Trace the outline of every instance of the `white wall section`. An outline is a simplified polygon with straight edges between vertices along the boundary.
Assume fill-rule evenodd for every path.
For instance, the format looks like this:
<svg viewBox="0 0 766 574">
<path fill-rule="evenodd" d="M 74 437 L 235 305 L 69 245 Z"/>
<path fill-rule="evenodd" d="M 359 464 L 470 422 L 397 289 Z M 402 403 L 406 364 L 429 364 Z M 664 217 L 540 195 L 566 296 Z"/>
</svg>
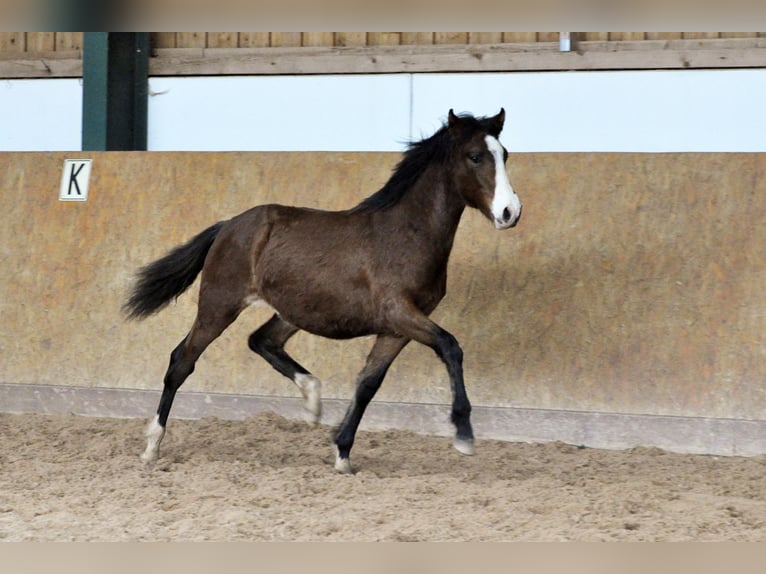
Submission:
<svg viewBox="0 0 766 574">
<path fill-rule="evenodd" d="M 49 79 L 45 80 L 0 80 L 0 151 L 60 151 L 81 149 L 82 115 L 82 81 L 78 79 Z"/>
<path fill-rule="evenodd" d="M 490 116 L 504 106 L 507 119 L 501 142 L 513 152 L 766 152 L 766 115 L 762 112 L 766 94 L 766 69 L 730 70 L 562 72 L 522 73 L 173 77 L 150 78 L 148 149 L 167 151 L 401 151 L 406 141 L 430 135 L 445 119 L 449 109 Z M 81 80 L 0 80 L 0 151 L 61 151 L 81 148 Z"/>
<path fill-rule="evenodd" d="M 511 152 L 755 152 L 766 151 L 766 115 L 761 111 L 766 100 L 766 69 L 719 70 L 533 73 L 460 75 L 456 74 L 417 75 L 414 79 L 414 116 L 415 135 L 430 133 L 438 123 L 436 112 L 444 116 L 450 106 L 457 111 L 474 111 L 481 114 L 494 114 L 503 106 L 507 112 L 502 141 Z"/>
<path fill-rule="evenodd" d="M 407 75 L 308 76 L 263 76 L 152 78 L 150 84 L 148 147 L 152 150 L 224 151 L 231 150 L 286 151 L 398 151 L 409 137 L 409 100 L 410 82 Z"/>
</svg>

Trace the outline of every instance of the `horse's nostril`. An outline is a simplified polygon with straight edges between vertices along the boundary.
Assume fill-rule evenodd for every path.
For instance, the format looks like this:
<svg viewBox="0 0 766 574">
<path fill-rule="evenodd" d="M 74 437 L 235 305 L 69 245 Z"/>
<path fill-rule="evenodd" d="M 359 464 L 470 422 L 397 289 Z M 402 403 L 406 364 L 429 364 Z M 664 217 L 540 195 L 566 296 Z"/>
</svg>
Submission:
<svg viewBox="0 0 766 574">
<path fill-rule="evenodd" d="M 503 222 L 507 222 L 510 220 L 511 216 L 511 214 L 508 208 L 506 208 L 508 207 L 504 208 L 502 215 Z"/>
</svg>

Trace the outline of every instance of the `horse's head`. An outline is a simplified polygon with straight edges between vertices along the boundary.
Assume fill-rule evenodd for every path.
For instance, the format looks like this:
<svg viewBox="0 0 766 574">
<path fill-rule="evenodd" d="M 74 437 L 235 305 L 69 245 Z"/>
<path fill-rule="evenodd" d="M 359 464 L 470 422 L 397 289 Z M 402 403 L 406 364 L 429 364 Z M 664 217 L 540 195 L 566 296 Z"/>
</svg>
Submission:
<svg viewBox="0 0 766 574">
<path fill-rule="evenodd" d="M 503 108 L 496 116 L 488 118 L 474 118 L 470 116 L 456 116 L 451 109 L 448 116 L 448 128 L 453 144 L 453 155 L 455 180 L 458 188 L 467 205 L 476 208 L 494 223 L 496 229 L 506 229 L 517 224 L 521 215 L 522 205 L 509 180 L 505 165 L 508 153 L 498 140 L 505 118 L 505 112 Z"/>
</svg>

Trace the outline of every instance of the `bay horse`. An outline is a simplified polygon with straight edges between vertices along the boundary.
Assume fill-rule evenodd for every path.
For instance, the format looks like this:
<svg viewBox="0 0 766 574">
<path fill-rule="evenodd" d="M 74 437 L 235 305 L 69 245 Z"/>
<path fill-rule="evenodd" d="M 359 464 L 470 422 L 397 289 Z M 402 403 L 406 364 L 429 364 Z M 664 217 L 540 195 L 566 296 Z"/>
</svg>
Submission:
<svg viewBox="0 0 766 574">
<path fill-rule="evenodd" d="M 451 420 L 456 430 L 453 445 L 461 454 L 474 455 L 474 436 L 470 420 L 471 406 L 464 386 L 461 348 L 455 337 L 428 317 L 446 293 L 447 265 L 459 221 L 466 206 L 478 209 L 500 230 L 516 226 L 523 208 L 509 180 L 505 166 L 508 154 L 498 139 L 506 118 L 504 108 L 494 117 L 448 114 L 448 121 L 430 137 L 410 144 L 385 186 L 353 208 L 342 211 L 326 211 L 273 204 L 256 206 L 226 221 L 218 222 L 139 271 L 137 280 L 123 309 L 129 318 L 140 319 L 157 312 L 187 289 L 201 271 L 197 316 L 189 332 L 171 353 L 158 410 L 146 429 L 147 446 L 141 457 L 146 464 L 157 460 L 173 399 L 204 350 L 251 304 L 266 303 L 276 314 L 249 336 L 248 346 L 300 389 L 313 422 L 321 416 L 320 380 L 286 353 L 285 344 L 299 330 L 338 340 L 371 335 L 377 336 L 356 382 L 356 392 L 334 436 L 336 451 L 335 470 L 351 474 L 350 453 L 363 413 L 381 384 L 390 365 L 411 339 L 433 349 L 446 366 L 452 395 Z"/>
</svg>

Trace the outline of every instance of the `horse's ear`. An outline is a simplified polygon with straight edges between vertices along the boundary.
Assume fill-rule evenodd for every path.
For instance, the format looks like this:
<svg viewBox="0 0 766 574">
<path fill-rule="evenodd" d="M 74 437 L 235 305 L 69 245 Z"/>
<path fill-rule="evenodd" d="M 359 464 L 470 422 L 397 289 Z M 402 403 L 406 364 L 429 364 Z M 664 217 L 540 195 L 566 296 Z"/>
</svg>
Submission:
<svg viewBox="0 0 766 574">
<path fill-rule="evenodd" d="M 448 125 L 450 129 L 452 129 L 456 126 L 459 121 L 459 119 L 454 113 L 453 109 L 450 109 L 448 113 Z"/>
<path fill-rule="evenodd" d="M 489 132 L 491 136 L 498 137 L 503 128 L 505 119 L 505 112 L 504 108 L 501 108 L 500 112 L 489 120 Z"/>
</svg>

